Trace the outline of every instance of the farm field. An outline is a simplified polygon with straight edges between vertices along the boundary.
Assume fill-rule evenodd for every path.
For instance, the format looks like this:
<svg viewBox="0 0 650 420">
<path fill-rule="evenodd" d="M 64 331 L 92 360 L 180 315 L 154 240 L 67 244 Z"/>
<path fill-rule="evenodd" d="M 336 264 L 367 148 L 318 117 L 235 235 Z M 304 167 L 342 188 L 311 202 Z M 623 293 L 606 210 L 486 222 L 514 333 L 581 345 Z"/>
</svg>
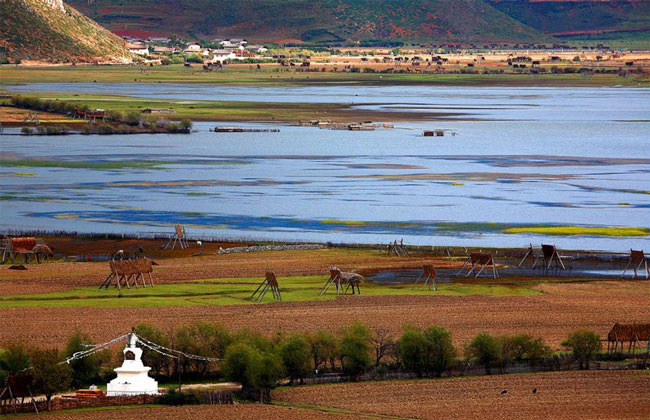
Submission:
<svg viewBox="0 0 650 420">
<path fill-rule="evenodd" d="M 232 420 L 348 420 L 360 419 L 357 415 L 330 413 L 319 410 L 248 403 L 234 405 L 200 406 L 154 407 L 94 410 L 86 412 L 58 412 L 44 414 L 37 418 L 47 420 L 95 420 L 100 418 L 104 420 L 130 420 L 134 419 L 149 420 L 184 420 L 189 419 L 198 420 L 209 419 Z"/>
<path fill-rule="evenodd" d="M 455 378 L 449 379 L 372 382 L 308 386 L 279 389 L 273 392 L 274 406 L 248 403 L 231 406 L 205 406 L 125 408 L 96 411 L 51 413 L 41 417 L 48 420 L 83 420 L 100 418 L 110 420 L 133 419 L 210 419 L 217 418 L 226 420 L 271 419 L 335 420 L 354 419 L 390 419 L 395 420 L 418 419 L 488 419 L 531 420 L 538 419 L 561 420 L 624 419 L 647 419 L 650 411 L 650 393 L 642 391 L 650 388 L 650 373 L 641 371 L 582 371 Z M 503 389 L 507 390 L 507 395 L 500 395 Z M 531 393 L 534 387 L 538 393 Z"/>
<path fill-rule="evenodd" d="M 474 419 L 546 420 L 629 419 L 647 419 L 650 412 L 650 372 L 615 372 L 597 371 L 593 372 L 556 372 L 536 374 L 485 376 L 481 377 L 434 380 L 372 382 L 300 387 L 276 391 L 274 397 L 278 400 L 290 404 L 346 410 L 360 417 L 374 415 L 390 418 L 447 419 L 469 420 Z M 500 395 L 505 388 L 508 394 Z M 538 393 L 531 393 L 535 387 Z"/>
</svg>

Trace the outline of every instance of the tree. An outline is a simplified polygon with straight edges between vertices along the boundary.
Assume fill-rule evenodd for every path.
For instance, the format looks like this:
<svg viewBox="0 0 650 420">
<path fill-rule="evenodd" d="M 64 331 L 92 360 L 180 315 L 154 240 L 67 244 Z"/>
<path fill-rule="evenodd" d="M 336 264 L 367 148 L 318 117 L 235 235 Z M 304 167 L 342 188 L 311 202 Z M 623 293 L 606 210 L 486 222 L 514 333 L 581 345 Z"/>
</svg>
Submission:
<svg viewBox="0 0 650 420">
<path fill-rule="evenodd" d="M 308 340 L 303 335 L 292 335 L 285 340 L 280 347 L 280 354 L 286 373 L 290 378 L 291 385 L 295 379 L 300 379 L 301 385 L 305 376 L 309 375 L 312 369 L 311 358 L 311 346 Z"/>
<path fill-rule="evenodd" d="M 138 325 L 135 329 L 136 335 L 150 341 L 165 347 L 170 347 L 170 341 L 167 335 L 157 328 L 150 324 L 143 323 Z M 145 349 L 142 356 L 143 365 L 151 367 L 155 376 L 160 376 L 163 370 L 167 370 L 169 374 L 169 358 L 157 352 Z"/>
<path fill-rule="evenodd" d="M 180 127 L 182 130 L 183 131 L 189 133 L 193 125 L 192 121 L 188 119 L 182 119 L 180 123 Z"/>
<path fill-rule="evenodd" d="M 187 326 L 182 327 L 177 331 L 175 341 L 176 349 L 189 354 L 193 354 L 205 357 L 216 358 L 222 357 L 228 344 L 230 344 L 231 340 L 229 332 L 222 326 L 203 322 L 197 322 Z M 184 369 L 190 366 L 202 376 L 207 374 L 211 366 L 211 362 L 199 360 L 188 361 L 184 360 Z"/>
<path fill-rule="evenodd" d="M 425 331 L 425 336 L 429 345 L 430 350 L 429 357 L 429 368 L 438 378 L 451 365 L 456 355 L 456 350 L 453 345 L 450 332 L 444 328 L 440 327 L 432 326 Z"/>
<path fill-rule="evenodd" d="M 278 354 L 272 351 L 266 352 L 261 352 L 255 349 L 249 361 L 249 365 L 246 372 L 248 378 L 248 382 L 255 391 L 259 391 L 261 403 L 265 401 L 265 394 L 270 401 L 270 390 L 275 387 L 278 381 L 284 374 L 282 359 Z"/>
<path fill-rule="evenodd" d="M 562 345 L 572 350 L 574 359 L 578 361 L 580 369 L 589 369 L 589 362 L 595 358 L 601 348 L 600 336 L 591 330 L 581 329 L 573 332 L 562 344 Z"/>
<path fill-rule="evenodd" d="M 229 346 L 226 352 L 222 368 L 226 379 L 232 381 L 242 384 L 242 394 L 249 396 L 256 392 L 260 393 L 259 397 L 263 400 L 265 391 L 268 394 L 282 376 L 283 372 L 282 359 L 272 349 L 268 351 L 261 351 L 244 342 L 238 342 Z"/>
<path fill-rule="evenodd" d="M 310 337 L 311 349 L 314 366 L 315 369 L 319 369 L 321 364 L 325 365 L 329 360 L 333 369 L 334 365 L 334 360 L 339 351 L 338 341 L 334 335 L 324 331 L 318 331 Z"/>
<path fill-rule="evenodd" d="M 250 387 L 249 378 L 247 371 L 256 350 L 248 344 L 243 342 L 239 342 L 231 345 L 227 348 L 224 359 L 222 363 L 222 371 L 226 379 L 230 381 L 236 382 L 241 384 L 243 389 Z"/>
<path fill-rule="evenodd" d="M 474 358 L 478 360 L 478 362 L 485 365 L 487 374 L 490 374 L 490 365 L 501 359 L 501 347 L 499 341 L 491 335 L 487 333 L 480 333 L 472 340 L 465 350 L 465 353 L 468 358 Z"/>
<path fill-rule="evenodd" d="M 340 350 L 343 363 L 344 371 L 350 375 L 354 376 L 355 380 L 371 366 L 372 362 L 370 355 L 370 347 L 371 334 L 367 327 L 359 323 L 355 323 L 346 330 L 341 341 L 341 346 Z"/>
<path fill-rule="evenodd" d="M 371 344 L 374 350 L 375 356 L 375 367 L 378 367 L 385 356 L 392 354 L 395 348 L 395 342 L 392 336 L 389 334 L 387 329 L 383 328 L 375 328 L 372 335 L 371 340 Z"/>
<path fill-rule="evenodd" d="M 5 351 L 2 356 L 8 375 L 14 375 L 30 367 L 30 355 L 26 346 L 20 342 L 11 342 L 5 347 Z"/>
<path fill-rule="evenodd" d="M 427 362 L 426 358 L 428 344 L 425 335 L 420 331 L 412 329 L 404 332 L 400 338 L 399 343 L 399 352 L 401 360 L 405 368 L 418 374 L 421 378 L 427 369 Z"/>
<path fill-rule="evenodd" d="M 47 400 L 47 409 L 51 410 L 51 396 L 57 392 L 65 391 L 69 388 L 72 379 L 70 366 L 64 363 L 60 365 L 61 359 L 58 349 L 55 348 L 43 350 L 38 349 L 31 352 L 30 358 L 32 367 L 31 371 L 33 378 L 36 391 L 45 395 Z"/>
<path fill-rule="evenodd" d="M 451 335 L 449 331 L 441 327 L 433 326 L 424 331 L 421 331 L 411 327 L 407 327 L 399 342 L 400 355 L 402 362 L 407 369 L 416 372 L 420 378 L 425 373 L 433 373 L 439 377 L 452 363 L 456 355 L 456 351 L 451 340 Z"/>
<path fill-rule="evenodd" d="M 70 367 L 72 371 L 72 380 L 71 385 L 75 388 L 80 388 L 98 382 L 100 370 L 102 363 L 110 358 L 110 354 L 105 350 L 70 362 Z M 66 357 L 70 357 L 77 352 L 89 349 L 83 344 L 93 344 L 89 336 L 81 331 L 76 331 L 68 340 L 65 352 Z"/>
</svg>

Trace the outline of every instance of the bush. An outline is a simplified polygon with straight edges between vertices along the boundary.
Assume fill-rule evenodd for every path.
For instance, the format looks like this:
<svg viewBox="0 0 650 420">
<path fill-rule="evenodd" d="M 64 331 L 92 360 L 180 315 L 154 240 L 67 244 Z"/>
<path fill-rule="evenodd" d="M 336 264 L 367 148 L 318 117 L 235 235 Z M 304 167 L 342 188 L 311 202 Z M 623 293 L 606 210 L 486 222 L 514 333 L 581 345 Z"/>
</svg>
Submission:
<svg viewBox="0 0 650 420">
<path fill-rule="evenodd" d="M 32 127 L 24 126 L 21 128 L 21 132 L 22 134 L 31 135 L 35 132 L 34 131 Z"/>
<path fill-rule="evenodd" d="M 371 348 L 370 344 L 371 336 L 370 332 L 366 326 L 357 323 L 354 324 L 345 331 L 341 342 L 340 350 L 344 371 L 355 378 L 355 380 L 371 366 L 372 360 L 369 353 Z"/>
<path fill-rule="evenodd" d="M 131 111 L 127 112 L 122 121 L 130 125 L 137 125 L 140 123 L 141 117 L 139 112 L 135 111 Z"/>
<path fill-rule="evenodd" d="M 121 112 L 113 110 L 107 110 L 105 113 L 105 119 L 116 122 L 123 122 L 125 118 L 123 114 Z"/>
<path fill-rule="evenodd" d="M 280 347 L 280 354 L 286 373 L 290 379 L 290 385 L 296 379 L 300 379 L 301 385 L 304 377 L 310 374 L 312 370 L 311 355 L 311 346 L 308 340 L 303 335 L 292 335 L 284 341 Z"/>
<path fill-rule="evenodd" d="M 174 388 L 171 388 L 164 394 L 159 398 L 159 403 L 165 405 L 177 406 L 188 405 L 197 405 L 202 403 L 202 400 L 200 396 L 197 391 L 181 392 Z"/>
<path fill-rule="evenodd" d="M 570 349 L 573 354 L 574 360 L 578 361 L 580 369 L 589 369 L 589 362 L 595 358 L 601 348 L 600 336 L 593 331 L 585 329 L 574 331 L 564 342 L 563 340 L 562 345 Z"/>
<path fill-rule="evenodd" d="M 97 127 L 97 133 L 100 134 L 106 134 L 106 135 L 110 134 L 114 134 L 115 131 L 112 125 L 108 124 L 102 124 Z"/>
<path fill-rule="evenodd" d="M 485 365 L 486 373 L 490 375 L 490 365 L 502 359 L 501 350 L 501 346 L 498 340 L 488 333 L 480 333 L 472 340 L 465 350 L 466 357 L 475 359 L 480 363 Z"/>
</svg>

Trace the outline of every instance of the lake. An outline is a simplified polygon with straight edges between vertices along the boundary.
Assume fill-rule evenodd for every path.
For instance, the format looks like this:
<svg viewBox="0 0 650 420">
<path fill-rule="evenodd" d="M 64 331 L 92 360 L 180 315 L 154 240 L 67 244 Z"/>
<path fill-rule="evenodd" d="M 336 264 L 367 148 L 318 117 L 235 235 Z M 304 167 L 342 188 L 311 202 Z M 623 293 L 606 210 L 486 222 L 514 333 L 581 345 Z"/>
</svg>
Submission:
<svg viewBox="0 0 650 420">
<path fill-rule="evenodd" d="M 385 243 L 403 238 L 405 243 L 437 246 L 522 247 L 531 243 L 554 243 L 561 248 L 624 251 L 633 248 L 650 249 L 650 236 L 556 236 L 517 232 L 517 228 L 535 226 L 650 227 L 650 88 L 526 88 L 395 86 L 248 87 L 159 84 L 37 84 L 7 87 L 13 92 L 46 91 L 108 94 L 184 100 L 223 100 L 340 103 L 384 111 L 396 128 L 356 132 L 260 123 L 232 123 L 237 126 L 280 128 L 280 133 L 213 133 L 209 129 L 229 123 L 195 123 L 196 132 L 188 135 L 68 136 L 61 137 L 0 135 L 0 229 L 47 230 L 130 233 L 170 232 L 175 223 L 184 223 L 189 235 L 229 239 L 371 243 Z M 392 122 L 390 111 L 440 112 L 438 121 Z M 422 137 L 424 129 L 447 129 L 445 137 Z"/>
</svg>

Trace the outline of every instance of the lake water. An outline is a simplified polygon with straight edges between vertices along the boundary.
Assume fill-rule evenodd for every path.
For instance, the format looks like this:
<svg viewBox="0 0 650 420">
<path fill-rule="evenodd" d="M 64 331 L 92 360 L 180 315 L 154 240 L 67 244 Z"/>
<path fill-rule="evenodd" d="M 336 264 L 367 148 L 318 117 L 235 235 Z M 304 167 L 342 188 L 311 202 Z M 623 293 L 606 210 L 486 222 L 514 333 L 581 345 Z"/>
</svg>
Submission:
<svg viewBox="0 0 650 420">
<path fill-rule="evenodd" d="M 33 229 L 133 233 L 169 232 L 175 223 L 185 224 L 189 234 L 221 238 L 380 243 L 404 238 L 404 243 L 441 246 L 524 246 L 530 243 L 550 242 L 566 249 L 596 249 L 623 251 L 633 248 L 650 248 L 650 237 L 553 236 L 503 232 L 512 227 L 547 225 L 650 227 L 650 89 L 618 88 L 484 88 L 411 86 L 387 87 L 250 87 L 155 84 L 37 84 L 9 87 L 13 91 L 92 92 L 184 100 L 232 100 L 290 102 L 336 102 L 385 111 L 389 123 L 391 111 L 439 112 L 442 119 L 416 122 L 394 122 L 396 128 L 364 132 L 354 132 L 258 123 L 232 125 L 280 128 L 280 133 L 210 133 L 215 123 L 195 123 L 196 134 L 178 135 L 28 137 L 1 135 L 0 198 L 0 229 Z M 449 129 L 444 137 L 422 137 L 423 129 Z M 10 163 L 28 158 L 47 162 L 39 165 Z"/>
</svg>

